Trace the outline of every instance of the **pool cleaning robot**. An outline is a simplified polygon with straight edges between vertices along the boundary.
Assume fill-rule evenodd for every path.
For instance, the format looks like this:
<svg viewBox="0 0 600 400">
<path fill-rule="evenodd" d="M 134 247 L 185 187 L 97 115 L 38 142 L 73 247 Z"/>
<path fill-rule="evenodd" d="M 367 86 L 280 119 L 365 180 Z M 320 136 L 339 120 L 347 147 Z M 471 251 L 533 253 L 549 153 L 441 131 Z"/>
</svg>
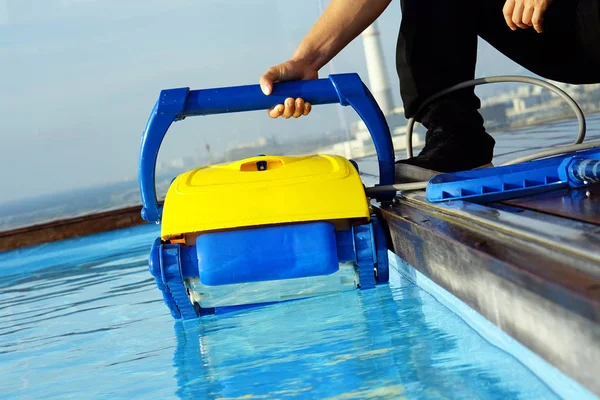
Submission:
<svg viewBox="0 0 600 400">
<path fill-rule="evenodd" d="M 151 247 L 149 268 L 173 317 L 177 319 L 194 319 L 201 316 L 258 304 L 266 304 L 349 290 L 368 289 L 388 282 L 387 235 L 372 210 L 356 164 L 340 156 L 322 154 L 294 156 L 260 155 L 230 163 L 196 168 L 180 175 L 170 184 L 163 206 L 159 208 L 155 185 L 155 167 L 159 148 L 171 123 L 193 116 L 269 109 L 289 97 L 300 97 L 314 105 L 337 103 L 354 108 L 369 129 L 377 152 L 381 187 L 391 185 L 394 179 L 394 155 L 390 132 L 382 112 L 368 89 L 357 74 L 337 74 L 325 79 L 278 83 L 270 96 L 265 96 L 257 85 L 197 90 L 183 88 L 163 90 L 151 114 L 142 138 L 139 162 L 139 181 L 143 208 L 142 217 L 148 222 L 161 224 L 161 233 Z M 379 201 L 390 201 L 396 193 L 381 191 L 374 198 Z"/>
</svg>

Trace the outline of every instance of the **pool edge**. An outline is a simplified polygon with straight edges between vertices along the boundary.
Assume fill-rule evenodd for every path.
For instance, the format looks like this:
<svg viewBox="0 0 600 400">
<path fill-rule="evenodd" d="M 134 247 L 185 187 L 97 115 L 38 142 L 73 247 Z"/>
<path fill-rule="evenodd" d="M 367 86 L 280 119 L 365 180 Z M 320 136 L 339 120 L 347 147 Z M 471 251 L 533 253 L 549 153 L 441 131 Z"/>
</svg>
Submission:
<svg viewBox="0 0 600 400">
<path fill-rule="evenodd" d="M 579 385 L 597 396 L 600 395 L 600 385 L 593 371 L 600 370 L 600 304 L 597 293 L 593 289 L 600 281 L 596 273 L 600 266 L 591 259 L 554 250 L 518 237 L 518 232 L 506 233 L 485 224 L 485 217 L 498 221 L 498 211 L 490 208 L 477 220 L 461 209 L 462 215 L 419 199 L 399 196 L 392 205 L 374 207 L 385 224 L 390 236 L 389 250 L 413 270 L 453 296 L 494 326 Z"/>
<path fill-rule="evenodd" d="M 507 334 L 483 316 L 446 290 L 438 285 L 395 254 L 389 250 L 388 255 L 390 263 L 390 267 L 395 269 L 401 276 L 413 283 L 422 290 L 430 295 L 446 308 L 456 315 L 490 344 L 509 354 L 526 367 L 542 381 L 558 396 L 564 399 L 593 400 L 598 400 L 599 398 L 582 385 L 547 362 L 538 355 Z"/>
</svg>

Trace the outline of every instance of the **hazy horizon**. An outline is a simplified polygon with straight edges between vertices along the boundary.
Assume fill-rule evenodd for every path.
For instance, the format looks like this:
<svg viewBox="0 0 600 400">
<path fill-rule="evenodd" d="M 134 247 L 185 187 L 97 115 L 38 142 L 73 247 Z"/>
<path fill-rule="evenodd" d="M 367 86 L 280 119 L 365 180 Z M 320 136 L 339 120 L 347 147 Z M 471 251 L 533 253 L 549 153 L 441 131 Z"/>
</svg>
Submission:
<svg viewBox="0 0 600 400">
<path fill-rule="evenodd" d="M 228 1 L 205 0 L 200 4 L 191 0 L 180 0 L 167 3 L 156 0 L 119 2 L 115 0 L 0 0 L 0 61 L 5 68 L 0 87 L 0 106 L 4 111 L 0 149 L 0 182 L 4 190 L 3 202 L 119 181 L 136 176 L 140 136 L 160 89 L 183 86 L 195 89 L 256 83 L 265 69 L 288 58 L 319 15 L 319 0 L 306 2 L 285 2 L 232 0 Z M 281 141 L 340 128 L 335 105 L 316 107 L 310 117 L 297 120 L 271 120 L 265 112 L 257 112 L 194 118 L 173 125 L 165 140 L 159 156 L 160 161 L 202 153 L 206 142 L 219 154 L 233 143 L 251 141 L 260 136 L 276 135 Z M 401 17 L 399 1 L 394 1 L 378 21 L 396 106 L 401 106 L 395 63 L 396 38 Z M 476 76 L 527 72 L 482 42 Z M 362 43 L 359 37 L 334 59 L 336 72 L 358 72 L 368 85 Z M 357 119 L 352 109 L 345 109 L 349 122 Z M 324 78 L 331 71 L 327 65 L 319 74 Z"/>
</svg>

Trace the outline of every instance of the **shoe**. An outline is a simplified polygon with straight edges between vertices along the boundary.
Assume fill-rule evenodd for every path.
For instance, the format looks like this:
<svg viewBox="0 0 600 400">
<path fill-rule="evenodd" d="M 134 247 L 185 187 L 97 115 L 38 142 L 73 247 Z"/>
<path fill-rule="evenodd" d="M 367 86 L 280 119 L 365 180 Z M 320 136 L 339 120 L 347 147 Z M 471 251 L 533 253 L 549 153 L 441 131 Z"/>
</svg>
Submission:
<svg viewBox="0 0 600 400">
<path fill-rule="evenodd" d="M 485 131 L 474 134 L 467 134 L 463 132 L 449 131 L 445 132 L 440 128 L 436 128 L 427 132 L 426 137 L 426 145 L 418 155 L 409 159 L 397 161 L 395 167 L 395 177 L 396 183 L 429 181 L 433 176 L 443 173 L 455 172 L 487 167 L 492 167 L 493 152 L 495 140 Z"/>
</svg>

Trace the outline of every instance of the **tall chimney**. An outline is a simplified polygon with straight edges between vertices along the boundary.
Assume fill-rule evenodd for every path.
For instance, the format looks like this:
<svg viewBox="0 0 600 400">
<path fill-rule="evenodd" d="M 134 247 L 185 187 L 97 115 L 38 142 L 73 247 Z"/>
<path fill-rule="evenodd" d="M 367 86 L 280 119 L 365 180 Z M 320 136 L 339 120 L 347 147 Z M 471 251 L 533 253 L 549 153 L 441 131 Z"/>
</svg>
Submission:
<svg viewBox="0 0 600 400">
<path fill-rule="evenodd" d="M 392 94 L 385 65 L 379 32 L 375 21 L 373 24 L 366 28 L 362 34 L 368 75 L 369 83 L 369 88 L 382 111 L 386 115 L 390 114 L 394 107 Z"/>
</svg>

